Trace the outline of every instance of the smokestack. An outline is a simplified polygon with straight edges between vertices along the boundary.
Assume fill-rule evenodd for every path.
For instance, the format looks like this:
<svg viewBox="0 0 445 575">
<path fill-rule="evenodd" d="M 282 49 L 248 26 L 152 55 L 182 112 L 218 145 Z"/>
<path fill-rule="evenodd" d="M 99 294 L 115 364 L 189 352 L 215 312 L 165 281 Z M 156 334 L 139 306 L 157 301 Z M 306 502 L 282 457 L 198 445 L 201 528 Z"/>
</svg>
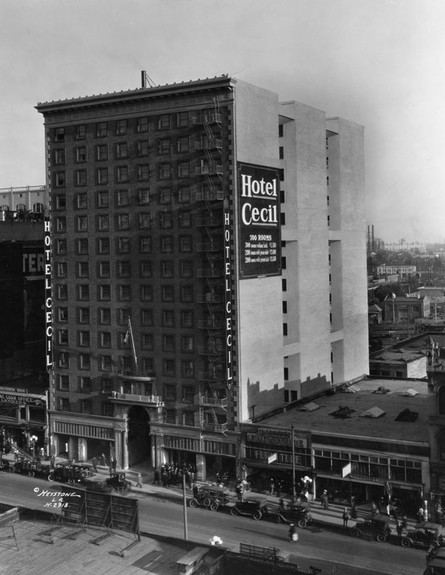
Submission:
<svg viewBox="0 0 445 575">
<path fill-rule="evenodd" d="M 142 88 L 146 88 L 147 87 L 146 84 L 147 75 L 145 70 L 142 70 L 141 73 L 141 86 Z"/>
<path fill-rule="evenodd" d="M 375 246 L 374 229 L 374 225 L 372 225 L 372 252 L 375 252 Z"/>
</svg>

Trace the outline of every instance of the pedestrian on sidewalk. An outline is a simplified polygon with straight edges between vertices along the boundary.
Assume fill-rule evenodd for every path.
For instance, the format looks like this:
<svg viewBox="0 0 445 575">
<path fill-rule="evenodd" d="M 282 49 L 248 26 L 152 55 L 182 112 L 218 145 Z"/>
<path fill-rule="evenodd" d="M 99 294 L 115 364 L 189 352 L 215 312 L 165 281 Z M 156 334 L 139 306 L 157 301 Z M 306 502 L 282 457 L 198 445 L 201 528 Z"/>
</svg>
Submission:
<svg viewBox="0 0 445 575">
<path fill-rule="evenodd" d="M 343 521 L 343 526 L 346 527 L 347 527 L 350 516 L 350 514 L 347 507 L 345 507 L 342 515 Z"/>
<path fill-rule="evenodd" d="M 97 459 L 98 458 L 94 457 L 92 459 L 92 465 L 94 472 L 97 472 Z"/>
<path fill-rule="evenodd" d="M 402 521 L 401 521 L 398 519 L 396 519 L 396 531 L 398 536 L 401 536 L 403 531 L 403 526 Z"/>
<path fill-rule="evenodd" d="M 322 495 L 321 498 L 321 504 L 324 509 L 327 510 L 329 509 L 328 498 L 328 494 L 327 490 L 324 490 Z"/>
<path fill-rule="evenodd" d="M 297 530 L 294 524 L 290 524 L 289 530 L 288 533 L 289 541 L 292 542 L 297 542 L 298 540 L 298 535 Z"/>
<path fill-rule="evenodd" d="M 350 517 L 354 519 L 358 518 L 357 517 L 356 503 L 356 499 L 355 496 L 352 496 L 351 499 L 351 508 Z"/>
<path fill-rule="evenodd" d="M 154 471 L 153 481 L 152 484 L 155 485 L 160 485 L 160 474 L 158 468 L 155 468 Z"/>
<path fill-rule="evenodd" d="M 420 506 L 417 513 L 417 519 L 418 523 L 422 523 L 424 520 L 424 510 L 422 506 Z"/>
<path fill-rule="evenodd" d="M 117 462 L 116 458 L 113 458 L 111 464 L 112 472 L 116 474 Z"/>
<path fill-rule="evenodd" d="M 106 465 L 106 458 L 104 453 L 102 453 L 101 456 L 101 465 L 104 466 Z"/>
<path fill-rule="evenodd" d="M 143 474 L 139 473 L 137 475 L 137 481 L 136 485 L 138 488 L 142 488 L 142 475 Z"/>
</svg>

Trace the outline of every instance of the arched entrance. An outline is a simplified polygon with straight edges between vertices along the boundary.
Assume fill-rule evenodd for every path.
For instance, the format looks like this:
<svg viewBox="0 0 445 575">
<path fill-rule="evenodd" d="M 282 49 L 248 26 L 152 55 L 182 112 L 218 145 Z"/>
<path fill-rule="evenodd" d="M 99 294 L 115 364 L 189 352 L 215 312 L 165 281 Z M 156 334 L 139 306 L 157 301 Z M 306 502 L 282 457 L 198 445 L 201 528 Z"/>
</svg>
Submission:
<svg viewBox="0 0 445 575">
<path fill-rule="evenodd" d="M 151 463 L 151 448 L 150 425 L 150 418 L 146 409 L 140 406 L 132 406 L 128 412 L 128 454 L 130 467 L 139 463 Z"/>
</svg>

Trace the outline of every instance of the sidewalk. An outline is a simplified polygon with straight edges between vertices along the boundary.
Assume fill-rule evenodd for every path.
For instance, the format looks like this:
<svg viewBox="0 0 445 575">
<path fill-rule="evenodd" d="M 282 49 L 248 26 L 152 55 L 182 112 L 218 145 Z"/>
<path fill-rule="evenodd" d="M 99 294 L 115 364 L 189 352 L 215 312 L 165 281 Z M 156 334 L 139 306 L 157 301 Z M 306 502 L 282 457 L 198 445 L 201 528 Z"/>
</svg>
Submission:
<svg viewBox="0 0 445 575">
<path fill-rule="evenodd" d="M 353 519 L 349 520 L 347 527 L 343 526 L 342 513 L 343 515 L 344 505 L 330 503 L 327 510 L 323 508 L 320 500 L 310 501 L 311 509 L 311 514 L 313 518 L 313 525 L 329 527 L 333 529 L 345 530 L 355 526 L 356 522 L 362 519 L 369 519 L 372 517 L 368 506 L 357 506 L 357 520 Z M 137 487 L 138 476 L 139 472 L 134 470 L 125 470 L 126 478 L 132 483 L 132 492 L 139 495 L 152 496 L 173 500 L 182 503 L 183 497 L 183 492 L 182 485 L 173 485 L 169 487 L 164 487 L 161 485 L 153 485 L 153 474 L 149 472 L 142 472 L 142 487 Z M 244 500 L 251 495 L 264 497 L 268 500 L 269 507 L 272 511 L 279 506 L 280 499 L 276 496 L 266 495 L 252 491 L 244 493 Z M 109 475 L 109 467 L 97 465 L 98 473 Z M 237 498 L 236 492 L 232 489 L 228 488 L 231 500 L 235 502 Z M 396 525 L 393 517 L 391 517 L 391 529 L 394 534 L 396 533 Z M 414 520 L 408 518 L 408 529 L 413 528 L 415 524 Z M 191 489 L 186 488 L 187 499 L 191 497 L 192 493 Z M 289 497 L 283 497 L 284 503 L 289 503 Z M 203 483 L 208 484 L 212 482 L 197 482 L 198 484 Z"/>
</svg>

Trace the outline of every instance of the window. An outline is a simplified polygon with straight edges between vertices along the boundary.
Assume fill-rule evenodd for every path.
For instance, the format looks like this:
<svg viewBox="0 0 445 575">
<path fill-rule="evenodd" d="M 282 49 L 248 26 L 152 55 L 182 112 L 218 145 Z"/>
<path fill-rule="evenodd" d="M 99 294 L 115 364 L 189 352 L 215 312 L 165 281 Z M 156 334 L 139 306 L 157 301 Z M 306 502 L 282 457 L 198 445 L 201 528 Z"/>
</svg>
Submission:
<svg viewBox="0 0 445 575">
<path fill-rule="evenodd" d="M 125 135 L 127 132 L 127 120 L 123 119 L 116 121 L 116 134 L 119 135 Z"/>
<path fill-rule="evenodd" d="M 287 281 L 286 279 L 282 279 L 282 291 L 285 292 L 287 291 Z"/>
<path fill-rule="evenodd" d="M 286 257 L 284 256 L 282 256 L 281 261 L 281 266 L 283 270 L 286 269 Z"/>
<path fill-rule="evenodd" d="M 59 165 L 61 165 L 65 163 L 65 150 L 63 149 L 54 150 L 54 164 Z"/>
<path fill-rule="evenodd" d="M 118 238 L 117 241 L 117 252 L 121 254 L 124 253 L 129 253 L 130 251 L 130 239 L 128 238 Z"/>
<path fill-rule="evenodd" d="M 161 262 L 161 277 L 166 278 L 172 278 L 173 276 L 173 262 L 169 260 L 167 261 Z"/>
<path fill-rule="evenodd" d="M 172 200 L 171 192 L 171 188 L 163 188 L 160 190 L 159 199 L 159 203 L 162 204 L 170 204 Z"/>
<path fill-rule="evenodd" d="M 150 326 L 150 328 L 153 324 L 153 313 L 151 309 L 142 309 L 141 312 L 141 324 L 144 326 Z"/>
<path fill-rule="evenodd" d="M 143 278 L 151 278 L 152 276 L 152 262 L 150 261 L 141 261 L 140 264 L 140 277 Z"/>
<path fill-rule="evenodd" d="M 68 330 L 66 329 L 59 329 L 57 332 L 58 337 L 57 340 L 59 345 L 68 345 L 69 341 L 68 336 Z"/>
<path fill-rule="evenodd" d="M 88 331 L 79 331 L 78 334 L 78 343 L 80 347 L 89 347 L 90 345 L 90 332 Z"/>
<path fill-rule="evenodd" d="M 83 324 L 89 324 L 90 322 L 90 309 L 87 307 L 80 307 L 78 308 L 77 309 L 77 317 L 78 323 Z"/>
<path fill-rule="evenodd" d="M 190 188 L 188 187 L 180 187 L 178 193 L 178 202 L 181 203 L 190 203 Z"/>
<path fill-rule="evenodd" d="M 193 318 L 193 311 L 191 310 L 182 310 L 181 313 L 181 327 L 188 328 L 192 328 L 194 323 Z"/>
<path fill-rule="evenodd" d="M 111 333 L 107 331 L 108 332 L 99 332 L 99 346 L 103 348 L 111 348 Z"/>
<path fill-rule="evenodd" d="M 175 350 L 175 337 L 172 335 L 163 335 L 162 338 L 162 350 L 168 352 L 174 352 Z"/>
<path fill-rule="evenodd" d="M 286 314 L 287 312 L 287 301 L 283 301 L 282 304 L 282 310 L 283 314 Z"/>
<path fill-rule="evenodd" d="M 194 298 L 193 287 L 192 285 L 182 285 L 181 288 L 181 302 L 186 303 L 192 303 Z"/>
<path fill-rule="evenodd" d="M 178 177 L 188 177 L 190 174 L 190 167 L 189 162 L 181 162 L 179 163 L 178 164 Z"/>
<path fill-rule="evenodd" d="M 78 163 L 82 163 L 86 162 L 87 156 L 87 150 L 85 146 L 79 146 L 75 148 L 75 161 Z"/>
<path fill-rule="evenodd" d="M 59 322 L 67 322 L 68 320 L 68 308 L 64 307 L 58 307 L 57 310 L 57 317 Z"/>
<path fill-rule="evenodd" d="M 58 362 L 58 366 L 61 368 L 69 368 L 69 354 L 64 352 L 61 352 L 59 355 Z M 67 376 L 66 376 L 67 378 L 69 377 Z"/>
<path fill-rule="evenodd" d="M 62 232 L 66 231 L 66 217 L 64 216 L 58 216 L 56 219 L 56 231 L 58 232 Z"/>
<path fill-rule="evenodd" d="M 109 206 L 109 192 L 104 190 L 97 192 L 97 207 L 100 208 L 108 208 Z"/>
<path fill-rule="evenodd" d="M 185 402 L 193 403 L 194 399 L 194 387 L 192 386 L 188 385 L 186 386 L 182 386 L 182 401 Z"/>
<path fill-rule="evenodd" d="M 96 124 L 96 137 L 103 137 L 107 136 L 108 127 L 107 122 L 101 122 Z"/>
<path fill-rule="evenodd" d="M 92 389 L 92 383 L 91 378 L 87 377 L 80 377 L 79 383 L 80 391 L 84 393 L 91 393 Z"/>
<path fill-rule="evenodd" d="M 178 153 L 184 153 L 189 151 L 189 140 L 188 136 L 184 137 L 180 137 L 177 142 L 177 149 Z"/>
<path fill-rule="evenodd" d="M 89 230 L 88 229 L 88 217 L 85 215 L 81 216 L 77 216 L 76 219 L 76 231 L 80 232 Z"/>
<path fill-rule="evenodd" d="M 126 142 L 116 143 L 116 158 L 119 159 L 124 159 L 128 157 L 128 147 Z"/>
<path fill-rule="evenodd" d="M 283 124 L 279 124 L 279 137 L 283 137 L 284 135 L 284 126 Z"/>
<path fill-rule="evenodd" d="M 169 284 L 167 285 L 163 285 L 161 288 L 161 293 L 162 301 L 165 302 L 173 302 L 174 300 L 174 286 Z"/>
<path fill-rule="evenodd" d="M 144 189 L 139 189 L 138 192 L 138 204 L 141 205 L 148 205 L 150 201 L 150 192 L 148 188 Z"/>
<path fill-rule="evenodd" d="M 102 284 L 98 286 L 98 299 L 101 301 L 110 301 L 111 299 L 111 289 L 110 285 L 104 284 Z"/>
<path fill-rule="evenodd" d="M 78 300 L 82 300 L 87 301 L 89 300 L 89 285 L 87 284 L 78 284 L 77 287 L 77 296 Z"/>
<path fill-rule="evenodd" d="M 83 353 L 79 354 L 79 369 L 84 369 L 86 370 L 91 368 L 91 362 L 90 355 L 88 354 L 81 354 Z"/>
<path fill-rule="evenodd" d="M 183 414 L 183 425 L 188 426 L 194 426 L 194 412 L 192 411 L 184 411 Z"/>
<path fill-rule="evenodd" d="M 65 173 L 64 171 L 54 172 L 54 183 L 55 187 L 64 187 L 65 185 Z"/>
<path fill-rule="evenodd" d="M 188 112 L 179 112 L 177 115 L 177 126 L 180 127 L 188 127 L 189 123 L 189 116 Z"/>
<path fill-rule="evenodd" d="M 141 141 L 137 141 L 137 156 L 140 157 L 145 157 L 149 155 L 149 142 L 145 140 Z"/>
<path fill-rule="evenodd" d="M 183 377 L 193 377 L 194 375 L 194 364 L 192 360 L 187 360 L 182 362 L 182 373 Z"/>
<path fill-rule="evenodd" d="M 56 195 L 55 198 L 55 205 L 56 209 L 65 209 L 66 207 L 66 196 L 64 195 Z"/>
<path fill-rule="evenodd" d="M 285 147 L 281 146 L 279 148 L 279 159 L 284 159 L 284 148 Z"/>
<path fill-rule="evenodd" d="M 76 253 L 79 255 L 87 255 L 88 253 L 88 239 L 86 238 L 80 238 L 76 240 Z"/>
<path fill-rule="evenodd" d="M 57 275 L 58 278 L 63 278 L 67 276 L 68 266 L 67 262 L 58 262 L 56 267 Z"/>
<path fill-rule="evenodd" d="M 103 371 L 112 371 L 112 357 L 107 355 L 102 355 L 104 356 L 100 356 L 100 369 Z"/>
<path fill-rule="evenodd" d="M 139 238 L 139 252 L 142 253 L 151 253 L 152 246 L 151 245 L 151 237 L 147 236 L 144 236 Z"/>
<path fill-rule="evenodd" d="M 142 164 L 137 166 L 137 177 L 138 181 L 148 181 L 150 176 L 149 167 L 149 166 L 145 164 Z"/>
<path fill-rule="evenodd" d="M 117 276 L 120 278 L 126 278 L 130 277 L 131 270 L 130 267 L 130 262 L 128 261 L 118 261 L 117 264 Z"/>
<path fill-rule="evenodd" d="M 68 286 L 64 284 L 58 284 L 56 287 L 57 299 L 60 300 L 66 300 L 68 297 Z"/>
<path fill-rule="evenodd" d="M 142 358 L 142 366 L 143 372 L 147 375 L 153 375 L 155 374 L 154 369 L 154 363 L 153 358 Z M 146 385 L 146 392 L 147 390 L 147 383 Z"/>
<path fill-rule="evenodd" d="M 80 192 L 82 193 L 77 193 L 75 196 L 75 204 L 77 209 L 85 209 L 88 207 L 87 200 L 87 193 L 85 192 Z"/>
<path fill-rule="evenodd" d="M 144 333 L 142 335 L 141 341 L 142 349 L 146 351 L 152 351 L 154 346 L 152 334 L 148 334 Z"/>
<path fill-rule="evenodd" d="M 166 376 L 170 376 L 172 377 L 176 375 L 176 364 L 174 359 L 167 358 L 163 360 L 163 374 Z"/>
<path fill-rule="evenodd" d="M 171 177 L 171 165 L 168 163 L 162 163 L 158 165 L 158 178 L 161 180 L 170 179 Z"/>
<path fill-rule="evenodd" d="M 117 229 L 121 231 L 124 230 L 128 230 L 130 226 L 130 217 L 128 213 L 124 213 L 122 214 L 118 214 L 116 217 L 116 225 Z"/>
<path fill-rule="evenodd" d="M 98 144 L 96 148 L 96 157 L 97 161 L 104 161 L 108 160 L 108 145 L 106 144 Z"/>
<path fill-rule="evenodd" d="M 194 348 L 194 339 L 192 335 L 181 336 L 181 350 L 184 352 L 193 352 Z"/>
<path fill-rule="evenodd" d="M 145 301 L 152 302 L 153 300 L 153 290 L 151 285 L 142 285 L 141 287 L 141 291 L 140 295 L 141 301 Z"/>
<path fill-rule="evenodd" d="M 191 227 L 191 216 L 190 212 L 184 212 L 186 211 L 179 213 L 179 226 L 182 228 Z"/>
<path fill-rule="evenodd" d="M 180 251 L 183 252 L 191 252 L 192 250 L 192 236 L 180 236 Z"/>
<path fill-rule="evenodd" d="M 86 135 L 86 125 L 78 125 L 77 127 L 76 125 L 76 130 L 75 135 L 76 139 L 85 139 Z"/>
<path fill-rule="evenodd" d="M 128 167 L 129 166 L 118 166 L 116 169 L 116 181 L 119 183 L 127 182 L 129 178 Z"/>
<path fill-rule="evenodd" d="M 159 224 L 161 229 L 171 229 L 173 226 L 173 222 L 171 213 L 167 212 L 162 212 L 160 213 L 159 214 Z"/>
<path fill-rule="evenodd" d="M 286 336 L 288 335 L 288 325 L 287 323 L 283 323 L 283 335 Z"/>
<path fill-rule="evenodd" d="M 97 231 L 109 231 L 109 215 L 107 214 L 101 214 L 103 215 L 98 215 L 96 218 L 96 227 Z"/>
<path fill-rule="evenodd" d="M 164 399 L 167 401 L 176 401 L 177 394 L 176 393 L 176 386 L 174 385 L 165 385 L 164 388 Z"/>
<path fill-rule="evenodd" d="M 150 229 L 151 227 L 151 217 L 150 213 L 146 212 L 142 213 L 138 213 L 138 225 L 139 229 Z"/>
<path fill-rule="evenodd" d="M 164 253 L 171 253 L 173 250 L 173 236 L 162 236 L 160 239 L 160 244 L 161 252 Z"/>
<path fill-rule="evenodd" d="M 103 185 L 108 184 L 108 169 L 106 168 L 97 168 L 96 175 L 96 180 L 98 185 Z"/>
<path fill-rule="evenodd" d="M 89 263 L 88 261 L 82 262 L 84 261 L 80 262 L 77 262 L 77 277 L 80 278 L 88 278 L 89 276 Z"/>
<path fill-rule="evenodd" d="M 193 262 L 191 261 L 181 261 L 180 264 L 180 269 L 181 277 L 184 278 L 189 278 L 193 276 Z"/>
<path fill-rule="evenodd" d="M 117 295 L 118 301 L 129 301 L 131 298 L 131 286 L 129 285 L 121 285 L 117 286 Z"/>
<path fill-rule="evenodd" d="M 88 414 L 92 414 L 93 409 L 93 405 L 92 400 L 88 399 L 85 399 L 81 400 L 81 409 L 82 413 Z"/>
<path fill-rule="evenodd" d="M 148 117 L 137 118 L 137 132 L 141 133 L 146 132 L 148 132 L 149 128 L 149 124 Z"/>
<path fill-rule="evenodd" d="M 169 129 L 170 127 L 170 116 L 167 114 L 163 114 L 158 117 L 158 129 Z"/>
<path fill-rule="evenodd" d="M 169 139 L 163 138 L 158 140 L 158 154 L 161 155 L 166 155 L 170 154 L 170 150 L 171 144 Z"/>
<path fill-rule="evenodd" d="M 57 142 L 61 142 L 65 140 L 65 129 L 63 128 L 56 128 L 54 131 L 54 141 Z"/>
<path fill-rule="evenodd" d="M 103 325 L 110 325 L 111 323 L 111 312 L 110 308 L 99 308 L 98 311 L 98 319 L 100 324 Z"/>
<path fill-rule="evenodd" d="M 172 310 L 163 310 L 162 315 L 162 325 L 165 327 L 174 327 L 175 322 L 174 321 L 174 311 Z"/>
<path fill-rule="evenodd" d="M 98 238 L 97 241 L 97 253 L 101 255 L 109 254 L 110 252 L 110 238 L 106 237 L 102 238 Z"/>
<path fill-rule="evenodd" d="M 69 376 L 64 374 L 60 374 L 59 377 L 59 390 L 64 391 L 69 391 Z"/>
</svg>

